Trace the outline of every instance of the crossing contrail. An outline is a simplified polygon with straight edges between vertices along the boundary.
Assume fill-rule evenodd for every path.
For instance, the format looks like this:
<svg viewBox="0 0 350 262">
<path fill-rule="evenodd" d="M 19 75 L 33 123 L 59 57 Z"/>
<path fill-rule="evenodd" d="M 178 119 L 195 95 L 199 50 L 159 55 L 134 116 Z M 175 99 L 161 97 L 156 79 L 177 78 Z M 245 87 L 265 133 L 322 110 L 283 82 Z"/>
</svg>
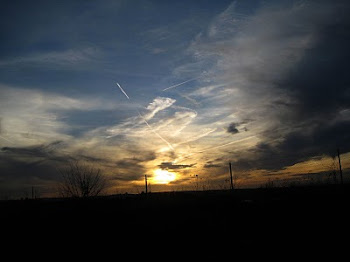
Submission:
<svg viewBox="0 0 350 262">
<path fill-rule="evenodd" d="M 137 108 L 137 111 L 139 115 L 143 120 L 151 131 L 156 135 L 164 142 L 167 144 L 170 149 L 174 151 L 174 149 L 172 145 L 158 133 L 151 127 L 145 118 L 139 111 Z M 127 94 L 120 85 L 119 83 L 116 83 L 119 88 L 124 95 L 125 95 L 128 100 L 130 100 L 129 96 Z"/>
<path fill-rule="evenodd" d="M 116 83 L 119 88 L 123 94 L 127 97 L 128 100 L 130 100 L 129 96 L 127 94 L 120 85 L 119 83 Z"/>
<path fill-rule="evenodd" d="M 174 149 L 172 145 L 157 132 L 151 127 L 147 121 L 137 109 L 139 115 L 144 121 L 151 131 L 156 135 L 164 142 L 167 144 L 170 149 L 174 151 Z"/>
<path fill-rule="evenodd" d="M 6 138 L 0 135 L 0 139 L 1 137 L 2 139 L 7 141 L 13 144 L 15 144 L 13 142 Z"/>
<path fill-rule="evenodd" d="M 195 136 L 185 141 L 181 142 L 177 144 L 176 145 L 176 146 L 184 144 L 195 141 L 208 135 L 213 132 L 217 130 L 217 128 L 213 128 L 215 129 L 212 129 L 208 131 L 205 133 L 201 134 L 197 136 Z"/>
<path fill-rule="evenodd" d="M 209 150 L 212 150 L 220 148 L 233 144 L 239 143 L 243 141 L 248 140 L 257 136 L 253 135 L 252 136 L 246 137 L 238 140 L 232 141 L 231 142 L 216 146 L 207 148 L 197 152 L 193 153 L 194 154 L 199 154 Z"/>
<path fill-rule="evenodd" d="M 162 90 L 163 91 L 165 91 L 179 86 L 184 84 L 195 80 L 199 78 L 200 77 L 195 77 L 197 78 L 193 78 L 178 84 L 174 85 L 173 85 Z"/>
<path fill-rule="evenodd" d="M 233 144 L 241 142 L 255 137 L 257 137 L 253 135 L 251 136 L 234 141 L 231 141 L 231 142 L 216 146 L 207 148 L 200 151 L 194 152 L 195 153 L 190 153 L 180 157 L 176 161 L 177 163 L 182 161 L 184 159 L 191 156 L 203 153 L 209 150 L 212 150 L 220 148 Z"/>
</svg>

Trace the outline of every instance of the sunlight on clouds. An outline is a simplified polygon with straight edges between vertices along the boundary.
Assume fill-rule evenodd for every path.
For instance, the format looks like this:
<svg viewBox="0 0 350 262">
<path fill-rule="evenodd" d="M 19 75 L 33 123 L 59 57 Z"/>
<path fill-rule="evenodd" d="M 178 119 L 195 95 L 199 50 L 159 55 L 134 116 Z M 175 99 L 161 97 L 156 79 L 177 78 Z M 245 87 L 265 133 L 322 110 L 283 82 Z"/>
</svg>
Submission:
<svg viewBox="0 0 350 262">
<path fill-rule="evenodd" d="M 331 172 L 336 171 L 337 173 L 339 169 L 338 162 L 338 157 L 332 158 L 328 156 L 323 156 L 321 157 L 320 157 L 298 163 L 287 167 L 280 172 L 283 174 L 303 174 L 312 173 Z M 345 169 L 350 167 L 350 163 L 349 159 L 350 153 L 349 153 L 342 155 L 342 168 Z"/>
<path fill-rule="evenodd" d="M 152 176 L 153 183 L 158 184 L 167 184 L 175 180 L 177 176 L 176 175 L 175 173 L 167 171 L 167 170 L 158 169 L 153 172 L 154 176 L 153 174 L 153 178 Z"/>
<path fill-rule="evenodd" d="M 334 160 L 326 156 L 317 158 L 316 154 L 329 155 L 323 147 L 335 147 L 332 136 L 344 140 L 350 117 L 347 101 L 348 90 L 340 84 L 348 82 L 346 78 L 335 79 L 346 72 L 341 70 L 326 80 L 339 84 L 330 90 L 328 81 L 322 86 L 317 70 L 332 71 L 328 64 L 342 66 L 344 56 L 333 47 L 342 46 L 343 36 L 339 26 L 343 18 L 333 16 L 339 8 L 327 3 L 316 4 L 312 2 L 306 5 L 301 1 L 285 4 L 254 4 L 237 1 L 227 4 L 217 1 L 215 10 L 203 10 L 203 17 L 199 22 L 195 8 L 189 18 L 180 12 L 172 22 L 141 25 L 131 16 L 125 22 L 135 29 L 135 39 L 124 35 L 125 28 L 112 36 L 103 22 L 103 29 L 96 35 L 95 26 L 85 28 L 81 38 L 78 31 L 76 39 L 86 39 L 71 46 L 66 39 L 46 43 L 39 39 L 28 44 L 22 51 L 3 57 L 0 67 L 5 70 L 3 83 L 9 83 L 14 76 L 21 79 L 9 86 L 0 85 L 0 150 L 4 156 L 15 155 L 13 159 L 36 164 L 36 160 L 63 161 L 62 154 L 98 164 L 110 178 L 123 189 L 144 185 L 144 175 L 149 175 L 151 182 L 166 189 L 174 185 L 190 185 L 194 174 L 198 174 L 201 179 L 223 183 L 227 177 L 227 163 L 231 161 L 242 185 L 256 185 L 269 179 L 281 177 L 292 179 L 294 174 L 301 175 L 310 172 L 327 172 L 334 169 Z M 110 28 L 123 17 L 112 14 Z M 125 90 L 116 88 L 116 80 L 125 83 Z M 320 90 L 318 94 L 325 101 L 318 101 L 314 95 L 315 89 Z M 96 11 L 91 10 L 80 18 L 89 17 Z M 348 154 L 343 168 L 349 168 Z M 88 20 L 81 24 L 82 28 L 94 20 Z M 63 95 L 75 91 L 77 96 Z M 139 14 L 142 22 L 145 9 Z M 88 38 L 90 34 L 102 39 Z M 327 61 L 320 59 L 324 53 Z M 125 40 L 122 44 L 118 33 Z M 315 137 L 321 140 L 313 144 Z M 85 43 L 94 43 L 92 48 Z M 15 83 L 23 83 L 17 88 Z"/>
</svg>

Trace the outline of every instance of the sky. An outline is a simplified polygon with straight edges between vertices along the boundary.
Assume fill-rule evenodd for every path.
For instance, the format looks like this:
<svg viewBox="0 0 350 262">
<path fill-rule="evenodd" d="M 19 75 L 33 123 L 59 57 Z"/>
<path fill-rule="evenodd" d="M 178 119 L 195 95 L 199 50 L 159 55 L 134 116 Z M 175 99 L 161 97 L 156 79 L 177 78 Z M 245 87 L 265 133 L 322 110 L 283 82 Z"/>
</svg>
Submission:
<svg viewBox="0 0 350 262">
<path fill-rule="evenodd" d="M 337 147 L 340 151 L 345 180 L 350 166 L 350 77 L 349 70 L 350 48 L 350 4 L 346 1 L 300 1 L 248 0 L 244 1 L 190 0 L 167 1 L 145 0 L 113 0 L 36 1 L 2 0 L 0 11 L 0 198 L 24 196 L 34 186 L 42 196 L 54 195 L 55 187 L 60 179 L 59 171 L 71 161 L 78 161 L 101 169 L 109 181 L 109 193 L 142 192 L 146 174 L 152 191 L 215 189 L 229 188 L 229 162 L 231 162 L 236 187 L 258 187 L 272 181 L 281 185 L 330 179 L 329 173 L 338 170 Z"/>
</svg>

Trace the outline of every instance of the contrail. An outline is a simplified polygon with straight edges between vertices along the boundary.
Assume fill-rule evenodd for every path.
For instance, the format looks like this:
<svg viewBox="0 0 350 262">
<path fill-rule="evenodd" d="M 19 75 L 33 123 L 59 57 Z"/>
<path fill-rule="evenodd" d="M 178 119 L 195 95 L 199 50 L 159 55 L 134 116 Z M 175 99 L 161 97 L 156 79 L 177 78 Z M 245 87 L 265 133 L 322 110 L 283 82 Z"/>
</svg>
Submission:
<svg viewBox="0 0 350 262">
<path fill-rule="evenodd" d="M 190 153 L 184 156 L 181 156 L 176 162 L 182 161 L 182 159 L 195 155 L 200 154 L 209 150 L 212 150 L 227 146 L 233 144 L 238 143 L 243 141 L 248 140 L 256 136 L 253 135 L 248 137 L 240 139 L 241 140 L 232 141 L 228 143 L 217 146 L 212 147 L 204 149 L 203 150 L 192 153 Z"/>
<path fill-rule="evenodd" d="M 182 97 L 186 99 L 192 103 L 196 105 L 200 105 L 201 104 L 194 99 L 186 95 L 184 95 L 179 92 L 177 93 Z"/>
<path fill-rule="evenodd" d="M 7 141 L 13 144 L 15 144 L 13 142 L 6 138 L 0 135 L 0 139 L 1 137 L 2 139 Z"/>
<path fill-rule="evenodd" d="M 174 151 L 174 149 L 172 145 L 158 133 L 151 127 L 147 121 L 137 109 L 139 115 L 144 121 L 146 124 L 154 134 L 158 136 L 161 140 L 167 144 L 170 149 Z"/>
<path fill-rule="evenodd" d="M 172 145 L 158 133 L 151 127 L 147 121 L 139 111 L 137 108 L 137 111 L 139 115 L 144 121 L 146 124 L 154 134 L 158 136 L 161 140 L 167 144 L 170 149 L 174 151 L 174 149 Z M 128 100 L 130 100 L 129 96 L 126 93 L 120 85 L 119 83 L 116 83 L 119 88 L 123 94 L 127 97 Z"/>
<path fill-rule="evenodd" d="M 162 90 L 163 91 L 165 91 L 176 87 L 184 84 L 195 80 L 199 78 L 200 77 L 195 77 L 197 78 L 193 78 L 178 84 L 168 87 Z"/>
<path fill-rule="evenodd" d="M 213 128 L 215 129 L 212 129 L 203 134 L 199 135 L 200 136 L 193 137 L 183 142 L 181 142 L 177 144 L 176 145 L 176 146 L 184 144 L 195 141 L 210 134 L 211 133 L 217 130 L 217 128 Z"/>
<path fill-rule="evenodd" d="M 254 135 L 250 136 L 245 138 L 243 138 L 239 140 L 233 141 L 228 143 L 213 147 L 208 148 L 198 152 L 196 153 L 202 153 L 206 151 L 216 149 L 227 146 L 233 144 L 238 143 L 243 141 L 248 140 L 256 136 Z"/>
<path fill-rule="evenodd" d="M 128 101 L 129 100 L 131 99 L 129 97 L 120 85 L 119 83 L 116 83 L 119 88 L 123 94 L 127 97 Z"/>
</svg>

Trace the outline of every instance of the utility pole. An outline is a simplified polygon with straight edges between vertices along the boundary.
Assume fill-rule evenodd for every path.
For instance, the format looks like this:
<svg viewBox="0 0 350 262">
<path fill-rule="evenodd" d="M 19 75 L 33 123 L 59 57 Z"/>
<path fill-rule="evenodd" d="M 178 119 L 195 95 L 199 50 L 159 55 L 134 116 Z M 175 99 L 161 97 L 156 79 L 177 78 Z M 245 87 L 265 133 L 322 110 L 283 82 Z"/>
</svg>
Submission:
<svg viewBox="0 0 350 262">
<path fill-rule="evenodd" d="M 148 192 L 148 186 L 147 179 L 147 175 L 145 175 L 145 189 L 146 195 Z"/>
<path fill-rule="evenodd" d="M 341 184 L 343 184 L 343 177 L 341 163 L 340 154 L 339 147 L 337 150 L 338 157 L 339 165 L 340 176 Z"/>
<path fill-rule="evenodd" d="M 32 186 L 32 199 L 34 199 L 34 186 Z"/>
<path fill-rule="evenodd" d="M 234 189 L 233 182 L 232 170 L 231 166 L 231 162 L 229 162 L 229 166 L 230 176 L 230 187 L 232 191 Z"/>
</svg>

